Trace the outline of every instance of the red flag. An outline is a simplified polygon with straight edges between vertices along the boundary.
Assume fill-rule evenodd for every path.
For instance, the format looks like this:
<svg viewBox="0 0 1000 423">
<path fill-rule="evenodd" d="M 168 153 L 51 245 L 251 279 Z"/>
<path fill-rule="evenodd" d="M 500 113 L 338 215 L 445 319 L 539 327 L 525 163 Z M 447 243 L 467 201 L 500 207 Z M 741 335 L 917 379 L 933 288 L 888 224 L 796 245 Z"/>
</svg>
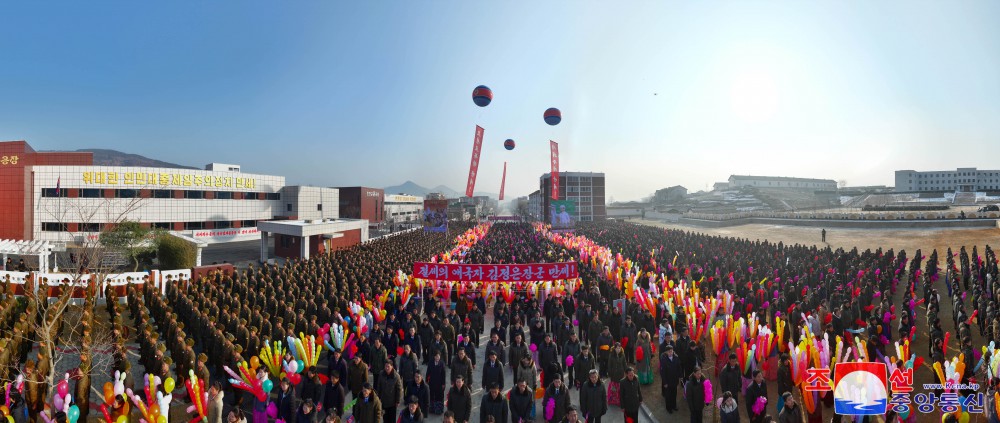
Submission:
<svg viewBox="0 0 1000 423">
<path fill-rule="evenodd" d="M 504 162 L 503 174 L 501 184 L 499 195 L 499 201 L 503 201 L 504 197 L 505 180 L 506 176 L 507 164 L 508 163 Z"/>
<path fill-rule="evenodd" d="M 466 193 L 466 197 L 474 197 L 474 189 L 477 175 L 484 130 L 483 128 L 477 125 L 475 134 L 473 150 L 468 179 Z"/>
<path fill-rule="evenodd" d="M 559 162 L 558 143 L 550 140 L 551 174 L 550 173 L 551 185 L 551 197 L 554 201 L 559 199 Z"/>
</svg>

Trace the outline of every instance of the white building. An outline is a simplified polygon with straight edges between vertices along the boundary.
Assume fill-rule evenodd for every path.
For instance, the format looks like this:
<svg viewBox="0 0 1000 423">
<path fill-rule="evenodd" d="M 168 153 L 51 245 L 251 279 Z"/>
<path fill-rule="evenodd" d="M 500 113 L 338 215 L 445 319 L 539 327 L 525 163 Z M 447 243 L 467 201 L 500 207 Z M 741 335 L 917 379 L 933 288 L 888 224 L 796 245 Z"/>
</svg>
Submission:
<svg viewBox="0 0 1000 423">
<path fill-rule="evenodd" d="M 424 198 L 405 194 L 386 194 L 384 204 L 385 210 L 384 215 L 386 219 L 393 223 L 410 222 L 420 222 L 423 208 L 423 204 Z"/>
<path fill-rule="evenodd" d="M 821 179 L 765 176 L 739 175 L 731 175 L 728 180 L 728 188 L 737 188 L 747 186 L 761 188 L 811 189 L 814 190 L 837 190 L 837 182 L 830 179 Z"/>
<path fill-rule="evenodd" d="M 979 170 L 975 168 L 957 168 L 956 170 L 944 171 L 929 171 L 899 170 L 895 171 L 895 192 L 930 191 L 968 192 L 1000 190 L 1000 170 Z"/>
</svg>

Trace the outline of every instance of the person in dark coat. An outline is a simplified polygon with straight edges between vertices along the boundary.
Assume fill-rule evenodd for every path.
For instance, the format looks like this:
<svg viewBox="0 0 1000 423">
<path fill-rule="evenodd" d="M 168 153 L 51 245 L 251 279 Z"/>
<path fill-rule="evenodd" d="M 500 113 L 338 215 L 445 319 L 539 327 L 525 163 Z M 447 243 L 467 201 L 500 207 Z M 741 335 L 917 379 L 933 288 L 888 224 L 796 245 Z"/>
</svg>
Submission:
<svg viewBox="0 0 1000 423">
<path fill-rule="evenodd" d="M 430 414 L 440 414 L 444 412 L 445 390 L 447 385 L 446 368 L 445 364 L 442 359 L 441 355 L 438 351 L 434 356 L 427 368 L 427 383 L 430 394 Z"/>
<path fill-rule="evenodd" d="M 339 349 L 334 351 L 328 355 L 328 376 L 337 373 L 340 375 L 340 383 L 346 391 L 348 389 L 347 380 L 348 370 L 348 366 L 347 362 L 342 355 L 342 353 Z"/>
<path fill-rule="evenodd" d="M 346 397 L 346 391 L 344 387 L 340 382 L 341 377 L 339 372 L 335 371 L 331 373 L 327 382 L 324 386 L 323 403 L 323 409 L 328 416 L 334 415 L 340 418 L 343 414 Z"/>
<path fill-rule="evenodd" d="M 562 382 L 562 378 L 555 378 L 546 390 L 543 398 L 541 411 L 547 422 L 552 423 L 561 422 L 571 406 L 571 400 L 568 391 Z M 548 405 L 550 401 L 554 401 L 554 410 L 550 419 L 547 415 Z"/>
<path fill-rule="evenodd" d="M 361 391 L 361 396 L 352 408 L 353 415 L 356 423 L 380 423 L 384 420 L 381 402 L 378 397 L 374 392 L 370 383 L 365 382 Z"/>
<path fill-rule="evenodd" d="M 414 380 L 414 375 L 419 372 L 419 359 L 408 344 L 403 346 L 403 353 L 398 356 L 398 371 L 404 385 Z"/>
<path fill-rule="evenodd" d="M 543 344 L 538 346 L 537 348 L 539 363 L 543 365 L 548 366 L 552 363 L 555 363 L 558 367 L 557 371 L 562 373 L 562 365 L 560 362 L 559 348 L 552 338 L 551 334 L 545 334 Z M 544 370 L 548 372 L 548 367 Z"/>
<path fill-rule="evenodd" d="M 317 413 L 315 410 L 315 405 L 311 399 L 306 399 L 303 403 L 298 412 L 296 416 L 295 423 L 318 423 Z"/>
<path fill-rule="evenodd" d="M 504 368 L 502 363 L 498 359 L 496 351 L 488 351 L 488 358 L 486 362 L 483 366 L 481 383 L 483 387 L 488 387 L 497 384 L 500 388 L 502 390 L 504 386 Z"/>
<path fill-rule="evenodd" d="M 471 417 L 471 391 L 466 384 L 463 376 L 459 376 L 455 381 L 447 396 L 447 409 L 454 414 L 456 423 L 468 423 Z"/>
<path fill-rule="evenodd" d="M 408 400 L 407 406 L 401 413 L 399 417 L 399 423 L 421 423 L 423 420 L 423 414 L 419 407 L 418 399 L 414 397 Z"/>
<path fill-rule="evenodd" d="M 428 384 L 424 381 L 422 375 L 416 372 L 414 380 L 406 384 L 405 393 L 406 398 L 416 398 L 422 414 L 426 415 L 425 410 L 429 413 L 430 407 L 430 398 L 429 394 L 430 390 Z"/>
<path fill-rule="evenodd" d="M 703 414 L 704 408 L 709 405 L 706 404 L 705 389 L 705 379 L 702 373 L 701 367 L 695 367 L 685 386 L 685 395 L 689 407 L 691 423 L 701 423 L 703 420 Z"/>
<path fill-rule="evenodd" d="M 296 416 L 296 400 L 295 393 L 291 386 L 290 382 L 287 378 L 283 378 L 280 383 L 280 389 L 277 400 L 278 418 L 284 420 L 286 423 L 295 422 Z"/>
<path fill-rule="evenodd" d="M 490 352 L 495 352 L 498 360 L 502 365 L 506 364 L 505 361 L 504 352 L 506 347 L 504 343 L 499 339 L 499 335 L 494 333 L 495 334 L 491 334 L 491 339 L 487 343 L 485 349 L 487 357 Z"/>
<path fill-rule="evenodd" d="M 762 423 L 764 419 L 764 414 L 766 410 L 760 414 L 755 414 L 752 410 L 753 406 L 759 397 L 767 398 L 767 390 L 762 370 L 756 370 L 753 374 L 753 380 L 747 388 L 745 393 L 746 401 L 745 407 L 750 418 L 751 423 Z"/>
<path fill-rule="evenodd" d="M 678 385 L 682 377 L 682 369 L 679 357 L 675 354 L 673 345 L 668 344 L 660 357 L 661 396 L 664 396 L 666 412 L 671 413 L 678 411 L 677 404 L 677 393 Z"/>
<path fill-rule="evenodd" d="M 376 380 L 375 388 L 382 405 L 384 423 L 395 423 L 396 411 L 397 407 L 403 400 L 403 384 L 398 372 L 394 370 L 391 360 L 384 363 L 384 371 L 380 373 Z"/>
<path fill-rule="evenodd" d="M 472 378 L 472 373 L 474 365 L 470 359 L 466 354 L 465 349 L 458 349 L 458 354 L 452 362 L 450 367 L 451 381 L 454 382 L 461 375 L 465 380 L 466 384 L 471 384 Z"/>
<path fill-rule="evenodd" d="M 580 411 L 587 423 L 600 423 L 603 415 L 605 415 L 608 409 L 607 396 L 607 390 L 604 384 L 599 377 L 599 372 L 595 369 L 591 369 L 588 373 L 588 379 L 580 385 L 579 395 Z"/>
<path fill-rule="evenodd" d="M 533 420 L 531 416 L 534 405 L 535 397 L 535 392 L 529 388 L 525 380 L 520 380 L 508 394 L 508 398 L 510 411 L 510 418 L 512 423 L 518 423 L 522 421 L 529 422 Z"/>
<path fill-rule="evenodd" d="M 589 345 L 584 344 L 581 348 L 581 352 L 575 357 L 573 369 L 577 386 L 579 386 L 589 379 L 590 370 L 597 368 L 596 358 L 590 350 Z"/>
<path fill-rule="evenodd" d="M 642 395 L 639 382 L 636 376 L 634 367 L 628 367 L 625 378 L 621 379 L 620 386 L 620 397 L 621 407 L 624 413 L 625 421 L 628 422 L 630 418 L 632 422 L 638 422 L 638 413 L 640 405 L 642 402 Z"/>
<path fill-rule="evenodd" d="M 794 387 L 791 369 L 791 360 L 787 353 L 783 353 L 780 357 L 780 361 L 777 373 L 777 384 L 779 393 L 792 392 Z M 784 405 L 784 396 L 782 395 L 778 397 L 777 408 L 779 416 Z"/>
<path fill-rule="evenodd" d="M 509 406 L 506 398 L 500 392 L 500 386 L 495 383 L 489 385 L 489 390 L 487 394 L 483 395 L 481 402 L 479 413 L 480 417 L 480 423 L 486 423 L 488 417 L 492 416 L 495 423 L 508 423 Z"/>
<path fill-rule="evenodd" d="M 726 392 L 737 393 L 742 391 L 742 373 L 739 367 L 736 354 L 731 352 L 728 357 L 728 362 L 723 368 L 719 375 L 720 383 L 720 388 L 722 392 Z M 738 400 L 734 394 L 733 398 L 738 404 Z"/>
<path fill-rule="evenodd" d="M 323 394 L 325 390 L 322 383 L 318 377 L 317 371 L 315 367 L 309 367 L 301 384 L 299 399 L 301 401 L 311 400 L 314 406 L 322 404 Z"/>
</svg>

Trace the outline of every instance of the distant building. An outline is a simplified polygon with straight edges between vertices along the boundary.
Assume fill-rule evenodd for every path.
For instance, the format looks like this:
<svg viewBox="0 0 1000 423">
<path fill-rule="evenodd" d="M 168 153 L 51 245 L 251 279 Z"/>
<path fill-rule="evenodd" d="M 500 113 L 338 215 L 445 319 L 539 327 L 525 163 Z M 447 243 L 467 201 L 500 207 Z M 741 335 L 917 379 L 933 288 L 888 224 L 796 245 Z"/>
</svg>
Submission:
<svg viewBox="0 0 1000 423">
<path fill-rule="evenodd" d="M 735 175 L 730 175 L 728 182 L 729 188 L 737 188 L 747 186 L 762 188 L 776 188 L 799 189 L 824 190 L 837 190 L 837 182 L 830 179 L 821 179 L 767 176 Z"/>
<path fill-rule="evenodd" d="M 953 171 L 929 171 L 899 170 L 895 171 L 895 192 L 932 191 L 971 192 L 991 190 L 1000 190 L 1000 170 L 979 170 L 975 168 L 958 168 Z"/>
<path fill-rule="evenodd" d="M 421 197 L 403 194 L 389 194 L 385 196 L 385 218 L 393 223 L 416 221 L 421 221 L 421 217 L 424 199 Z"/>
<path fill-rule="evenodd" d="M 688 190 L 684 187 L 679 185 L 657 190 L 654 194 L 652 204 L 666 204 L 681 201 L 686 197 Z"/>
<path fill-rule="evenodd" d="M 531 219 L 536 220 L 541 220 L 541 197 L 540 190 L 536 190 L 528 196 L 528 213 Z"/>
<path fill-rule="evenodd" d="M 728 182 L 716 182 L 713 186 L 713 190 L 716 191 L 722 191 L 728 189 L 730 187 Z"/>
<path fill-rule="evenodd" d="M 444 195 L 445 194 L 440 193 L 428 193 L 426 197 L 426 199 L 431 200 L 444 200 L 448 198 Z"/>
<path fill-rule="evenodd" d="M 558 199 L 575 201 L 577 213 L 580 221 L 588 221 L 605 220 L 607 216 L 605 197 L 605 174 L 590 172 L 559 172 L 559 188 Z M 548 211 L 551 198 L 551 173 L 545 173 L 540 178 L 540 196 L 541 206 L 539 210 L 540 215 Z"/>
</svg>

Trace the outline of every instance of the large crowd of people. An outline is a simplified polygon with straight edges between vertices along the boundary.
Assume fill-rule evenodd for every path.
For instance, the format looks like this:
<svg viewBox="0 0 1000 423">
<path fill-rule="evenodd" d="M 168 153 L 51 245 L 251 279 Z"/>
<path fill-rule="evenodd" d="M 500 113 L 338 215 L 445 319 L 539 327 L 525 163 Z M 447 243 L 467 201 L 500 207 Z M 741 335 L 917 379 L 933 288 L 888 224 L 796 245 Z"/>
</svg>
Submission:
<svg viewBox="0 0 1000 423">
<path fill-rule="evenodd" d="M 857 251 L 712 236 L 620 222 L 578 223 L 574 233 L 608 249 L 640 275 L 630 288 L 615 282 L 580 251 L 553 241 L 549 234 L 528 223 L 495 223 L 479 238 L 463 237 L 457 248 L 455 235 L 475 228 L 452 221 L 450 234 L 412 232 L 281 265 L 256 266 L 229 274 L 217 272 L 202 280 L 170 284 L 164 296 L 150 285 L 128 288 L 125 307 L 109 301 L 116 346 L 114 370 L 126 375 L 125 386 L 141 391 L 136 379 L 147 373 L 182 384 L 192 375 L 210 382 L 207 422 L 310 423 L 351 419 L 359 423 L 418 422 L 439 416 L 445 422 L 516 423 L 528 421 L 599 423 L 604 418 L 636 423 L 645 402 L 661 420 L 678 412 L 699 423 L 704 418 L 726 422 L 842 422 L 852 418 L 834 413 L 832 393 L 822 396 L 818 403 L 794 380 L 790 352 L 781 348 L 748 367 L 733 348 L 716 349 L 703 327 L 738 317 L 777 334 L 776 345 L 798 344 L 802 339 L 842 339 L 846 348 L 877 362 L 897 360 L 896 343 L 906 341 L 927 364 L 916 366 L 914 379 L 943 383 L 933 364 L 944 366 L 960 353 L 965 366 L 960 381 L 981 384 L 987 399 L 982 406 L 990 421 L 998 421 L 993 399 L 998 382 L 980 348 L 1000 337 L 996 256 L 990 248 L 937 255 L 889 250 Z M 413 296 L 403 300 L 398 271 L 427 260 L 479 264 L 579 262 L 579 284 L 566 283 L 575 289 L 543 291 L 532 285 L 516 285 L 510 300 L 479 284 L 467 290 L 451 284 L 444 292 L 408 279 Z M 281 358 L 283 372 L 255 365 L 255 376 L 274 383 L 263 399 L 232 387 L 226 369 L 251 361 L 264 347 L 304 335 L 317 335 L 330 325 L 347 327 L 356 342 L 324 351 L 321 359 L 296 372 L 283 365 L 298 361 L 289 351 Z M 16 300 L 10 287 L 0 302 L 0 338 L 0 383 L 40 371 L 25 365 L 30 348 L 17 335 L 38 307 L 38 299 Z M 652 308 L 636 300 L 633 291 L 660 292 L 664 290 L 650 274 L 693 296 L 714 297 L 728 291 L 734 304 L 728 315 L 722 305 L 710 314 L 703 302 L 687 308 L 665 299 Z M 4 412 L 17 423 L 36 420 L 44 402 L 36 394 Z M 125 356 L 124 338 L 133 333 L 138 349 L 140 371 Z M 105 398 L 114 420 L 128 414 L 127 399 Z M 882 421 L 913 422 L 919 413 L 901 412 L 890 406 Z M 946 323 L 938 316 L 945 304 L 952 314 Z M 940 414 L 944 420 L 961 419 L 961 412 Z M 133 326 L 123 327 L 126 309 Z M 965 388 L 962 399 L 977 393 Z"/>
</svg>

